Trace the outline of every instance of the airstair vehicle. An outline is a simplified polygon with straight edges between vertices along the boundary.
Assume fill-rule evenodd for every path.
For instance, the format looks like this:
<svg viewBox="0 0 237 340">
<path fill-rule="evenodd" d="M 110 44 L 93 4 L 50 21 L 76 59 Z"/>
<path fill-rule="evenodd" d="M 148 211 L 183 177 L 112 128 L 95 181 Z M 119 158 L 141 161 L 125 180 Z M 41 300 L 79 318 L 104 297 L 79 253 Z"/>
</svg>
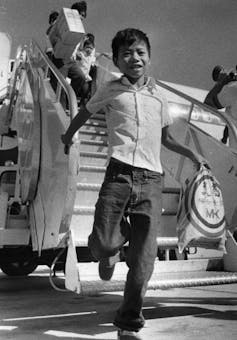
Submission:
<svg viewBox="0 0 237 340">
<path fill-rule="evenodd" d="M 2 86 L 7 86 L 7 91 L 1 99 L 0 111 L 1 131 L 0 166 L 0 268 L 8 275 L 27 275 L 34 271 L 38 265 L 44 264 L 52 268 L 57 262 L 65 267 L 65 287 L 80 294 L 94 294 L 101 291 L 114 291 L 123 289 L 126 272 L 126 267 L 124 261 L 117 264 L 114 278 L 108 282 L 98 280 L 97 267 L 87 247 L 87 240 L 92 228 L 94 207 L 104 175 L 107 156 L 107 130 L 103 112 L 99 112 L 90 119 L 74 137 L 74 142 L 67 156 L 64 151 L 60 138 L 78 111 L 78 105 L 74 91 L 48 58 L 36 42 L 32 41 L 31 45 L 18 48 L 11 76 Z M 237 282 L 237 242 L 229 231 L 226 243 L 227 254 L 216 250 L 201 248 L 197 245 L 187 248 L 183 254 L 178 254 L 176 230 L 176 216 L 181 186 L 194 170 L 190 161 L 163 148 L 162 153 L 162 160 L 165 172 L 165 183 L 163 191 L 163 203 L 162 226 L 157 239 L 158 255 L 154 273 L 149 284 L 149 289 L 228 283 Z M 157 81 L 159 85 L 165 89 L 174 121 L 173 132 L 177 139 L 201 153 L 209 162 L 214 174 L 219 181 L 223 192 L 228 228 L 232 229 L 237 220 L 235 197 L 237 190 L 237 155 L 235 150 L 220 142 L 222 131 L 226 124 L 234 133 L 237 141 L 236 129 L 230 118 L 223 113 L 210 109 L 197 99 L 188 95 L 186 89 L 182 92 L 165 82 Z M 98 67 L 98 79 L 106 73 L 102 62 Z M 54 91 L 49 80 L 53 75 L 57 80 L 57 87 Z M 90 265 L 95 275 L 89 276 L 88 271 Z"/>
</svg>

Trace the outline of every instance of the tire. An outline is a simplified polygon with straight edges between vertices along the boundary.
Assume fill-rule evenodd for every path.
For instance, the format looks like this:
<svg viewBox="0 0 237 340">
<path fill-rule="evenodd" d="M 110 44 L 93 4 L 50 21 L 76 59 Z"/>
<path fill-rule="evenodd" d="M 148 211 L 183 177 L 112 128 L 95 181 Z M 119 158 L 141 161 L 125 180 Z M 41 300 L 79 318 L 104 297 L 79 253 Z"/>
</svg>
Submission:
<svg viewBox="0 0 237 340">
<path fill-rule="evenodd" d="M 6 275 L 11 276 L 26 276 L 33 272 L 37 267 L 38 264 L 37 263 L 35 259 L 22 259 L 20 260 L 15 260 L 14 262 L 10 262 L 0 263 L 0 267 L 1 269 Z"/>
</svg>

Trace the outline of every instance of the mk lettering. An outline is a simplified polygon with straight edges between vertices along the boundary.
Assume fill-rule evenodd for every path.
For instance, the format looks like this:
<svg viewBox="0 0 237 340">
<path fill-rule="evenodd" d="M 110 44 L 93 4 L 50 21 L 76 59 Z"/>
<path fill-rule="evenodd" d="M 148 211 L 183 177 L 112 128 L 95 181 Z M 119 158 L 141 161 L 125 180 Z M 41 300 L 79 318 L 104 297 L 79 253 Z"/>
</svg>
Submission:
<svg viewBox="0 0 237 340">
<path fill-rule="evenodd" d="M 219 210 L 210 209 L 212 210 L 210 210 L 206 209 L 206 215 L 209 219 L 210 218 L 214 219 L 215 216 L 217 219 L 220 219 L 219 214 Z"/>
</svg>

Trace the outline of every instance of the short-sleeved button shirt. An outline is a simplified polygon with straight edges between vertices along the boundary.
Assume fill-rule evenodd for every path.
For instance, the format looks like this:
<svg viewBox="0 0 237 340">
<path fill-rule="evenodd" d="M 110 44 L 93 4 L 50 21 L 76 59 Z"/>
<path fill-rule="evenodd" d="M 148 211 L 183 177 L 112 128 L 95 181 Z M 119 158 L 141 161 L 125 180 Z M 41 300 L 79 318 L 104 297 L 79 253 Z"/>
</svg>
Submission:
<svg viewBox="0 0 237 340">
<path fill-rule="evenodd" d="M 93 114 L 102 109 L 104 110 L 108 129 L 108 158 L 112 157 L 131 165 L 142 168 L 162 173 L 162 167 L 160 159 L 161 140 L 162 128 L 172 123 L 168 110 L 168 103 L 165 97 L 162 93 L 162 89 L 156 84 L 154 78 L 148 78 L 144 85 L 138 89 L 131 84 L 126 77 L 122 76 L 121 78 L 107 82 L 104 86 L 98 89 L 94 95 L 88 102 L 86 106 L 87 110 Z"/>
</svg>

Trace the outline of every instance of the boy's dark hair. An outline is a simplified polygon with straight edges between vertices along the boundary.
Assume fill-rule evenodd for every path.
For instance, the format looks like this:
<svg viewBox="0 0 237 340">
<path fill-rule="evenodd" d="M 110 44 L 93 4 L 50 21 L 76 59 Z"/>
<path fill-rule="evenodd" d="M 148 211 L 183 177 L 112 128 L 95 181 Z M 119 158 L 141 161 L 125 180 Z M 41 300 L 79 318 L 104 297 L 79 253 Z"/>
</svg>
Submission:
<svg viewBox="0 0 237 340">
<path fill-rule="evenodd" d="M 57 18 L 59 14 L 57 11 L 52 11 L 49 16 L 49 24 L 52 24 Z"/>
<path fill-rule="evenodd" d="M 95 45 L 94 42 L 88 39 L 88 40 L 85 41 L 83 45 L 83 49 L 84 48 L 88 46 L 92 46 L 94 49 Z"/>
<path fill-rule="evenodd" d="M 71 9 L 74 9 L 78 11 L 80 15 L 83 11 L 85 14 L 85 18 L 87 14 L 87 5 L 86 1 L 80 1 L 75 3 L 71 6 Z"/>
<path fill-rule="evenodd" d="M 149 56 L 150 57 L 151 52 L 151 48 L 149 40 L 146 34 L 143 32 L 137 29 L 132 28 L 128 28 L 117 32 L 115 36 L 112 41 L 112 45 L 113 61 L 117 60 L 118 56 L 119 47 L 122 45 L 126 45 L 130 46 L 132 44 L 136 41 L 144 41 L 147 47 Z"/>
</svg>

